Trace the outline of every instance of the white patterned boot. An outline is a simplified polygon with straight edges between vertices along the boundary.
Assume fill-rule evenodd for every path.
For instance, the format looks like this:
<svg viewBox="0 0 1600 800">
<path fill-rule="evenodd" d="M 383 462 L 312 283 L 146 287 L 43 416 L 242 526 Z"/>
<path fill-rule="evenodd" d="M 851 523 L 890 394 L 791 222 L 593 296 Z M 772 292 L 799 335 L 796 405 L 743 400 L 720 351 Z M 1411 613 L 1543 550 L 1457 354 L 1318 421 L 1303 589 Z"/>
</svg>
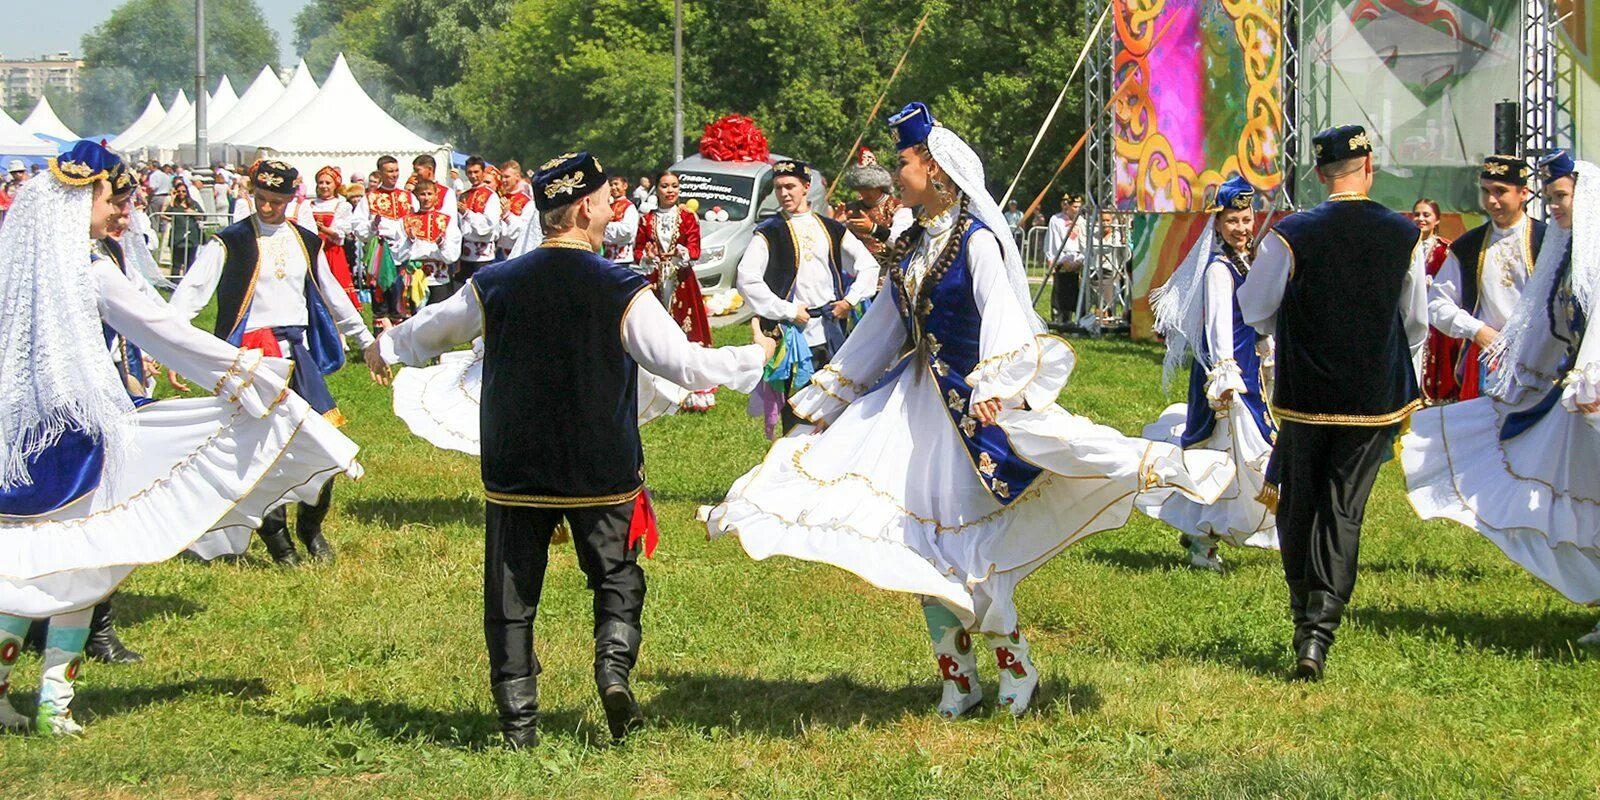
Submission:
<svg viewBox="0 0 1600 800">
<path fill-rule="evenodd" d="M 1216 538 L 1207 536 L 1195 536 L 1188 534 L 1182 534 L 1179 541 L 1185 546 L 1188 552 L 1188 563 L 1193 568 L 1223 574 L 1225 569 L 1219 553 Z"/>
<path fill-rule="evenodd" d="M 80 621 L 75 613 L 70 621 L 62 617 L 53 618 L 47 634 L 38 706 L 35 717 L 35 732 L 45 735 L 81 735 L 84 729 L 72 718 L 71 704 L 75 695 L 75 683 L 79 677 L 84 657 L 84 650 L 88 635 L 88 617 L 85 611 Z"/>
<path fill-rule="evenodd" d="M 15 711 L 9 700 L 9 676 L 21 654 L 23 639 L 29 623 L 27 619 L 0 614 L 0 729 L 9 730 L 26 730 L 30 723 L 28 718 Z"/>
<path fill-rule="evenodd" d="M 1015 631 L 1008 636 L 987 636 L 988 644 L 994 649 L 1000 677 L 998 695 L 1000 705 L 1008 710 L 1013 716 L 1020 717 L 1026 712 L 1039 683 L 1039 673 L 1031 660 L 1029 644 L 1019 631 Z"/>
<path fill-rule="evenodd" d="M 977 672 L 977 661 L 971 636 L 951 611 L 935 602 L 923 606 L 942 681 L 942 691 L 937 711 L 940 717 L 947 720 L 954 720 L 979 704 L 983 695 Z"/>
</svg>

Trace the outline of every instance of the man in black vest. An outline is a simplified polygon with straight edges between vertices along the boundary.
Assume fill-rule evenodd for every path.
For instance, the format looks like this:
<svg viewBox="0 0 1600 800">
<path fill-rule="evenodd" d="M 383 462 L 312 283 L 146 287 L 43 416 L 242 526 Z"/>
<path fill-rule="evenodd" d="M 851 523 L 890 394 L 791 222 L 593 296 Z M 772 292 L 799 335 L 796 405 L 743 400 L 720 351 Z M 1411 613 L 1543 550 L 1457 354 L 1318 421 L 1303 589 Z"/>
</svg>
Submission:
<svg viewBox="0 0 1600 800">
<path fill-rule="evenodd" d="M 1432 325 L 1446 335 L 1466 341 L 1458 368 L 1460 383 L 1459 400 L 1469 400 L 1482 395 L 1483 372 L 1479 355 L 1492 345 L 1520 301 L 1522 289 L 1531 278 L 1544 237 L 1545 223 L 1529 218 L 1524 211 L 1531 196 L 1528 184 L 1532 171 L 1525 159 L 1513 156 L 1492 155 L 1486 158 L 1479 178 L 1480 202 L 1490 220 L 1451 242 L 1449 255 L 1431 282 L 1429 308 Z"/>
<path fill-rule="evenodd" d="M 331 273 L 319 236 L 286 218 L 299 180 L 298 170 L 281 161 L 261 161 L 250 168 L 255 214 L 222 230 L 198 251 L 194 263 L 171 298 L 171 306 L 183 318 L 192 320 L 215 294 L 218 302 L 215 335 L 238 347 L 262 350 L 265 355 L 294 359 L 290 388 L 338 426 L 345 421 L 328 390 L 324 377 L 344 366 L 345 336 L 358 342 L 370 370 L 387 369 L 379 357 L 374 339 L 343 289 Z M 296 534 L 314 560 L 331 560 L 334 552 L 320 531 L 330 505 L 333 482 L 326 483 L 316 503 L 300 503 Z M 288 533 L 286 506 L 269 513 L 257 531 L 275 562 L 285 566 L 297 566 L 300 560 Z"/>
<path fill-rule="evenodd" d="M 781 160 L 773 165 L 774 189 L 782 213 L 759 224 L 737 268 L 736 286 L 770 335 L 776 333 L 781 322 L 799 327 L 810 350 L 814 370 L 821 370 L 844 341 L 843 323 L 856 303 L 874 296 L 878 287 L 879 263 L 860 240 L 848 234 L 846 225 L 813 211 L 808 196 L 812 178 L 808 164 L 793 160 Z M 782 430 L 791 429 L 798 421 L 786 403 L 782 409 Z M 791 385 L 785 395 L 804 387 Z"/>
<path fill-rule="evenodd" d="M 641 547 L 649 555 L 655 539 L 654 515 L 644 490 L 643 454 L 637 423 L 637 378 L 640 367 L 694 391 L 724 385 L 748 393 L 755 385 L 776 344 L 763 336 L 756 345 L 711 350 L 690 343 L 640 275 L 597 254 L 613 214 L 602 164 L 585 152 L 551 159 L 534 178 L 535 199 L 546 239 L 527 254 L 480 269 L 463 291 L 384 334 L 378 345 L 386 363 L 425 364 L 444 351 L 482 335 L 484 357 L 481 409 L 482 474 L 486 494 L 485 623 L 493 691 L 507 745 L 515 749 L 537 743 L 539 661 L 533 651 L 533 627 L 553 533 L 565 521 L 594 596 L 595 676 L 612 737 L 620 739 L 643 721 L 627 681 L 640 647 L 645 578 L 636 558 Z"/>
<path fill-rule="evenodd" d="M 1313 140 L 1318 176 L 1331 194 L 1325 203 L 1282 219 L 1263 240 L 1249 277 L 1238 293 L 1243 320 L 1261 331 L 1275 332 L 1278 371 L 1272 404 L 1280 429 L 1269 471 L 1281 488 L 1278 516 L 1281 552 L 1295 626 L 1296 678 L 1319 681 L 1338 625 L 1355 586 L 1360 533 L 1366 502 L 1402 421 L 1421 404 L 1411 351 L 1424 343 L 1428 326 L 1426 280 L 1422 263 L 1412 258 L 1421 236 L 1415 223 L 1368 198 L 1374 178 L 1371 141 L 1361 126 L 1342 126 L 1319 133 Z"/>
</svg>

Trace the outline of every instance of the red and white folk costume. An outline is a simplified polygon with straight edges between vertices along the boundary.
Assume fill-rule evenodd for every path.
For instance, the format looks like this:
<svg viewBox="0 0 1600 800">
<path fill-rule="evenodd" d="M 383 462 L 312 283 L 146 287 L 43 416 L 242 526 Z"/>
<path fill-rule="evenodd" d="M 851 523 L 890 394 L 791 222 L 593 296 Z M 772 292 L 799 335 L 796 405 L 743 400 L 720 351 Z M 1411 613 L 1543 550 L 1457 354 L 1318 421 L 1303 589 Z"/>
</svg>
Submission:
<svg viewBox="0 0 1600 800">
<path fill-rule="evenodd" d="M 460 198 L 458 222 L 461 236 L 460 260 L 462 265 L 458 268 L 458 280 L 464 282 L 476 268 L 495 260 L 502 218 L 501 201 L 494 187 L 485 181 L 464 192 Z"/>
<path fill-rule="evenodd" d="M 613 215 L 613 221 L 605 227 L 603 248 L 605 257 L 615 263 L 632 266 L 636 261 L 635 244 L 640 221 L 640 213 L 626 196 L 612 199 L 611 204 Z"/>
<path fill-rule="evenodd" d="M 353 280 L 352 265 L 345 247 L 346 241 L 353 235 L 355 214 L 349 203 L 336 192 L 330 199 L 309 199 L 299 204 L 295 220 L 301 226 L 317 233 L 322 240 L 330 271 L 349 297 L 353 306 L 360 310 L 361 305 Z M 336 166 L 325 166 L 316 173 L 319 179 L 325 174 L 331 175 L 336 187 L 342 186 L 342 173 Z"/>
<path fill-rule="evenodd" d="M 642 216 L 634 247 L 641 269 L 656 288 L 663 303 L 690 341 L 708 347 L 712 346 L 711 332 L 703 295 L 693 268 L 701 253 L 700 228 L 694 213 L 679 206 L 656 210 Z M 682 405 L 685 409 L 695 411 L 708 410 L 715 405 L 715 388 L 691 394 Z"/>
</svg>

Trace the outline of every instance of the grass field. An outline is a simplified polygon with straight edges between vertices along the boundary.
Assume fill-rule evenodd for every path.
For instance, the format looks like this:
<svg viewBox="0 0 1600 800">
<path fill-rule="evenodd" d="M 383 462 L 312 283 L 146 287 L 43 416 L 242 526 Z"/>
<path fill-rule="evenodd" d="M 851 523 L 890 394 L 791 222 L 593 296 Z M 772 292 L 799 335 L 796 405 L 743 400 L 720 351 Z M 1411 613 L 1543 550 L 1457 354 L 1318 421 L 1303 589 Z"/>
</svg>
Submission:
<svg viewBox="0 0 1600 800">
<path fill-rule="evenodd" d="M 1174 531 L 1141 517 L 1068 550 L 1024 584 L 1017 600 L 1045 682 L 1033 715 L 1019 721 L 992 713 L 950 724 L 931 713 L 939 688 L 921 616 L 913 598 L 884 593 L 839 570 L 795 561 L 751 562 L 734 541 L 708 542 L 692 515 L 762 457 L 765 442 L 737 396 L 724 392 L 713 414 L 664 418 L 643 434 L 664 540 L 648 569 L 645 643 L 634 681 L 651 726 L 623 747 L 608 747 L 591 677 L 590 602 L 570 547 L 554 556 L 539 624 L 544 742 L 515 755 L 498 748 L 481 628 L 482 513 L 476 459 L 434 449 L 408 434 L 389 408 L 389 395 L 353 366 L 333 380 L 368 474 L 358 485 L 341 480 L 328 526 L 338 563 L 288 572 L 271 567 L 258 543 L 243 563 L 207 566 L 176 561 L 135 572 L 118 598 L 124 639 L 147 656 L 144 665 L 87 668 L 77 706 L 89 732 L 81 741 L 0 736 L 0 798 L 23 797 L 1287 797 L 1594 797 L 1600 792 L 1599 659 L 1570 644 L 1593 624 L 1595 611 L 1575 607 L 1524 573 L 1473 532 L 1446 524 L 1421 524 L 1407 505 L 1396 465 L 1387 465 L 1368 514 L 1360 586 L 1323 685 L 1289 684 L 1285 594 L 1275 553 L 1225 551 L 1235 569 L 1225 577 L 1183 569 Z M 1076 342 L 1081 364 L 1063 399 L 1070 409 L 1134 432 L 1162 409 L 1157 348 L 1115 341 Z M 31 711 L 39 664 L 26 656 L 13 677 L 19 708 Z M 717 334 L 730 342 L 749 335 L 736 327 Z M 982 670 L 992 694 L 992 660 Z"/>
</svg>

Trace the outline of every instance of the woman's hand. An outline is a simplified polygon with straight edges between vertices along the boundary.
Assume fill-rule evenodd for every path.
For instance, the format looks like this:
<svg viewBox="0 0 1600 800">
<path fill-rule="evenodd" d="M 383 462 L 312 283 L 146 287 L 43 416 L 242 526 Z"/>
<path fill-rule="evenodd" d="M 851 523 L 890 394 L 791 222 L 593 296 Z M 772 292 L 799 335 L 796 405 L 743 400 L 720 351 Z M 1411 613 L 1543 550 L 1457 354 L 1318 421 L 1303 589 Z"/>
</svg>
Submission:
<svg viewBox="0 0 1600 800">
<path fill-rule="evenodd" d="M 991 399 L 972 404 L 971 409 L 973 416 L 984 425 L 992 425 L 996 423 L 998 415 L 1002 409 L 1001 399 L 996 398 Z"/>
</svg>

